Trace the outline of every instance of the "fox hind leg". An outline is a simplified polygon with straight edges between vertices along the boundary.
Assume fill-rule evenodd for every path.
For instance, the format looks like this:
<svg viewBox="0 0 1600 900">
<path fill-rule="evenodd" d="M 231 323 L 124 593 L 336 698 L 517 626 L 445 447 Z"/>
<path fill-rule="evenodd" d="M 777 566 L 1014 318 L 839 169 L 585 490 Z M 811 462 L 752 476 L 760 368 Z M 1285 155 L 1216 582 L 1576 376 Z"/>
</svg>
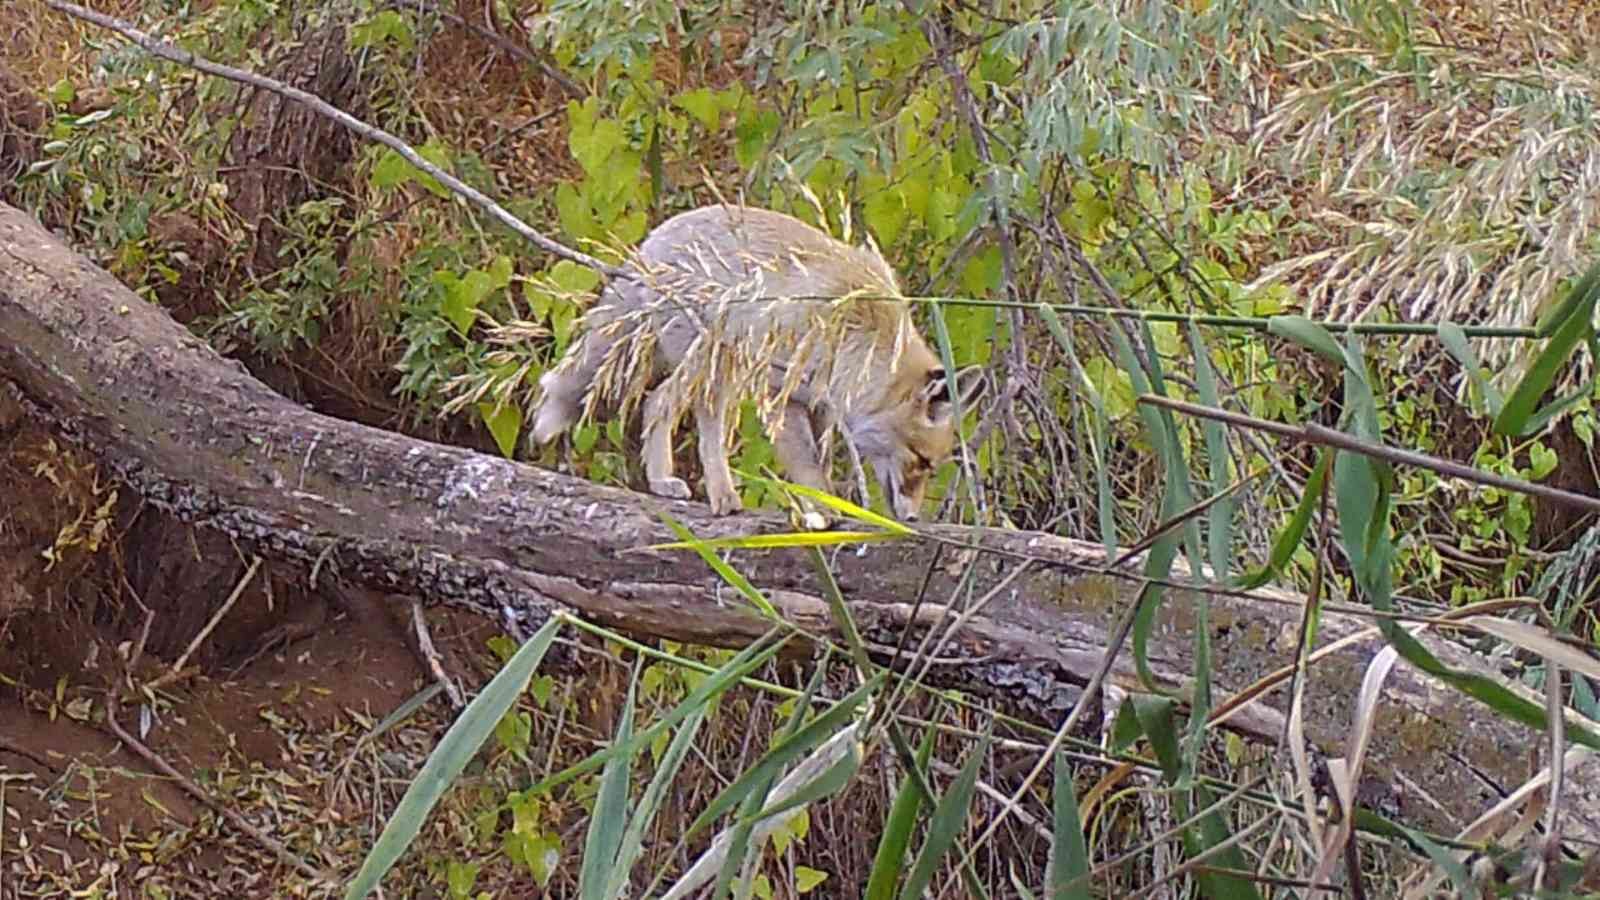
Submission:
<svg viewBox="0 0 1600 900">
<path fill-rule="evenodd" d="M 714 394 L 696 402 L 694 409 L 698 434 L 698 443 L 707 498 L 715 515 L 726 515 L 740 511 L 744 507 L 734 484 L 728 458 L 727 437 L 727 413 L 729 401 L 725 394 Z"/>
<path fill-rule="evenodd" d="M 646 400 L 643 412 L 643 452 L 649 489 L 653 494 L 678 499 L 688 499 L 691 495 L 688 484 L 674 475 L 672 437 L 684 410 L 678 401 L 678 386 L 674 378 L 668 378 L 652 390 Z"/>
</svg>

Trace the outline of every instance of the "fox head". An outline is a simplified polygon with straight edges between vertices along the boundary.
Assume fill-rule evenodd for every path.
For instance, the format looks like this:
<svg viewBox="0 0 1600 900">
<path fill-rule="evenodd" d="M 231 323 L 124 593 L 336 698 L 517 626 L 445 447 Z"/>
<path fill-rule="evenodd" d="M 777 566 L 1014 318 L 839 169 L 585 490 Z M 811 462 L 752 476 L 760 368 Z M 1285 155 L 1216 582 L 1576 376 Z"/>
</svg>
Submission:
<svg viewBox="0 0 1600 900">
<path fill-rule="evenodd" d="M 971 366 L 952 375 L 938 367 L 916 367 L 898 374 L 895 387 L 886 394 L 884 406 L 853 418 L 849 428 L 859 454 L 873 467 L 885 498 L 898 520 L 915 521 L 919 515 L 928 485 L 937 467 L 950 457 L 957 444 L 959 423 L 955 419 L 956 397 L 963 411 L 971 410 L 983 387 L 982 366 Z"/>
</svg>

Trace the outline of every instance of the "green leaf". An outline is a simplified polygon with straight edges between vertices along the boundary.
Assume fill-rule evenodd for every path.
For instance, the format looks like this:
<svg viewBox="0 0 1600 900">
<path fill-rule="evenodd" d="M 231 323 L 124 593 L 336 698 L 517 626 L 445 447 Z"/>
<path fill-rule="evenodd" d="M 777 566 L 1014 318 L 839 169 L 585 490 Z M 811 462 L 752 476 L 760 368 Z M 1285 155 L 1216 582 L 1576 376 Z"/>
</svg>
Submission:
<svg viewBox="0 0 1600 900">
<path fill-rule="evenodd" d="M 604 165 L 613 154 L 628 147 L 627 137 L 621 124 L 611 119 L 594 119 L 588 129 L 574 128 L 569 134 L 569 148 L 573 156 L 588 174 L 593 175 L 601 171 Z"/>
<path fill-rule="evenodd" d="M 998 246 L 992 246 L 973 256 L 963 268 L 960 279 L 963 290 L 973 297 L 982 298 L 1001 285 L 1003 278 L 1003 256 Z M 993 307 L 988 307 L 992 317 Z"/>
<path fill-rule="evenodd" d="M 955 780 L 938 802 L 929 823 L 927 838 L 899 895 L 900 900 L 918 900 L 925 895 L 942 858 L 953 847 L 965 824 L 980 767 L 986 756 L 991 737 L 987 728 L 977 747 L 971 752 Z"/>
<path fill-rule="evenodd" d="M 747 104 L 740 112 L 735 128 L 735 157 L 742 169 L 747 170 L 751 169 L 781 125 L 781 118 L 775 110 L 761 109 Z"/>
<path fill-rule="evenodd" d="M 855 712 L 856 708 L 880 687 L 886 677 L 885 673 L 879 672 L 849 695 L 799 729 L 793 736 L 780 741 L 766 752 L 759 760 L 730 785 L 722 790 L 694 821 L 684 833 L 685 838 L 691 837 L 746 799 L 755 785 L 763 783 L 780 774 L 789 763 L 808 753 L 834 735 Z"/>
<path fill-rule="evenodd" d="M 597 238 L 599 229 L 590 203 L 571 182 L 562 182 L 555 187 L 555 203 L 559 220 L 563 230 L 575 239 Z"/>
<path fill-rule="evenodd" d="M 559 290 L 574 295 L 582 295 L 593 291 L 600 283 L 600 274 L 590 268 L 568 260 L 562 260 L 555 263 L 548 271 L 547 277 Z"/>
<path fill-rule="evenodd" d="M 882 247 L 890 247 L 897 241 L 909 217 L 909 212 L 903 194 L 898 188 L 881 185 L 867 194 L 863 202 L 863 222 Z"/>
<path fill-rule="evenodd" d="M 380 154 L 373 170 L 373 185 L 381 189 L 397 187 L 414 182 L 438 197 L 448 199 L 452 193 L 431 176 L 418 169 L 397 152 L 386 147 Z M 448 171 L 451 165 L 451 152 L 436 140 L 429 143 L 415 148 L 417 155 L 441 169 Z"/>
<path fill-rule="evenodd" d="M 717 95 L 709 88 L 702 87 L 678 94 L 672 101 L 675 105 L 683 109 L 696 119 L 706 131 L 715 133 L 718 128 L 722 106 Z"/>
<path fill-rule="evenodd" d="M 379 156 L 374 165 L 371 179 L 373 186 L 381 190 L 391 189 L 408 183 L 412 178 L 420 173 L 398 153 L 391 149 L 386 148 Z"/>
<path fill-rule="evenodd" d="M 1329 449 L 1322 449 L 1318 463 L 1306 485 L 1304 492 L 1289 521 L 1275 539 L 1267 562 L 1261 568 L 1241 576 L 1234 585 L 1241 590 L 1253 590 L 1280 575 L 1300 545 L 1321 497 L 1334 452 Z"/>
<path fill-rule="evenodd" d="M 514 270 L 514 265 L 511 257 L 504 255 L 498 255 L 491 263 L 486 271 L 494 290 L 502 290 L 509 286 Z"/>
<path fill-rule="evenodd" d="M 1054 900 L 1091 900 L 1090 883 L 1090 866 L 1078 801 L 1075 794 L 1071 768 L 1064 750 L 1057 750 L 1053 761 L 1052 816 L 1053 842 L 1051 852 L 1051 889 L 1049 895 Z"/>
<path fill-rule="evenodd" d="M 477 307 L 495 290 L 494 279 L 488 272 L 476 269 L 468 271 L 462 278 L 450 280 L 446 285 L 446 295 L 441 305 L 441 310 L 463 336 L 469 331 L 476 318 Z"/>
<path fill-rule="evenodd" d="M 1535 431 L 1562 409 L 1571 404 L 1579 394 L 1575 393 L 1537 414 L 1535 410 L 1539 400 L 1554 383 L 1567 360 L 1580 343 L 1591 344 L 1591 354 L 1595 335 L 1593 320 L 1596 292 L 1591 291 L 1581 304 L 1554 333 L 1536 358 L 1521 382 L 1514 388 L 1494 422 L 1494 428 L 1497 433 L 1514 436 L 1524 436 Z"/>
<path fill-rule="evenodd" d="M 603 769 L 587 833 L 579 881 L 579 894 L 586 900 L 610 900 L 606 891 L 608 876 L 616 867 L 617 856 L 628 822 L 628 802 L 634 752 L 614 755 Z M 625 743 L 633 736 L 633 720 L 639 669 L 636 665 L 628 687 L 614 741 Z"/>
<path fill-rule="evenodd" d="M 1438 334 L 1444 348 L 1457 360 L 1485 400 L 1485 404 L 1491 416 L 1498 416 L 1503 408 L 1504 398 L 1483 369 L 1462 328 L 1455 323 L 1447 322 L 1438 325 Z"/>
<path fill-rule="evenodd" d="M 51 86 L 47 93 L 47 100 L 55 106 L 62 107 L 69 105 L 76 99 L 77 94 L 75 86 L 72 82 L 66 79 L 60 79 Z"/>
<path fill-rule="evenodd" d="M 1291 340 L 1316 352 L 1336 363 L 1345 363 L 1344 353 L 1328 331 L 1320 324 L 1302 316 L 1294 315 L 1269 317 L 1267 325 L 1267 329 L 1270 334 Z"/>
<path fill-rule="evenodd" d="M 1528 473 L 1530 479 L 1536 481 L 1541 480 L 1554 471 L 1559 462 L 1556 452 L 1540 443 L 1536 442 L 1529 447 L 1529 463 L 1530 467 Z"/>
<path fill-rule="evenodd" d="M 415 38 L 410 19 L 394 10 L 384 10 L 355 25 L 350 32 L 350 43 L 353 48 L 373 48 L 385 41 L 391 41 L 401 50 L 408 51 L 414 46 Z"/>
<path fill-rule="evenodd" d="M 748 579 L 717 556 L 713 551 L 716 546 L 716 541 L 705 541 L 695 537 L 683 526 L 663 511 L 659 515 L 669 527 L 684 540 L 676 543 L 657 545 L 644 550 L 693 549 L 726 582 L 737 590 L 759 611 L 771 621 L 778 622 L 782 619 L 770 602 Z"/>
<path fill-rule="evenodd" d="M 476 405 L 480 416 L 495 440 L 498 448 L 504 457 L 509 459 L 513 457 L 523 418 L 520 408 L 511 404 L 498 404 L 484 402 Z"/>
<path fill-rule="evenodd" d="M 905 773 L 898 789 L 878 845 L 863 900 L 890 900 L 903 867 L 905 854 L 921 808 L 926 797 L 917 780 L 920 772 L 925 779 L 937 729 L 928 726 L 925 730 L 914 761 L 915 771 Z"/>
<path fill-rule="evenodd" d="M 803 894 L 808 893 L 828 879 L 830 873 L 820 870 L 797 864 L 794 871 L 796 892 Z"/>
<path fill-rule="evenodd" d="M 428 814 L 492 733 L 498 722 L 514 704 L 565 620 L 555 615 L 545 623 L 462 712 L 446 733 L 406 792 L 345 893 L 347 900 L 364 897 L 376 888 L 382 877 L 399 859 L 419 832 Z"/>
</svg>

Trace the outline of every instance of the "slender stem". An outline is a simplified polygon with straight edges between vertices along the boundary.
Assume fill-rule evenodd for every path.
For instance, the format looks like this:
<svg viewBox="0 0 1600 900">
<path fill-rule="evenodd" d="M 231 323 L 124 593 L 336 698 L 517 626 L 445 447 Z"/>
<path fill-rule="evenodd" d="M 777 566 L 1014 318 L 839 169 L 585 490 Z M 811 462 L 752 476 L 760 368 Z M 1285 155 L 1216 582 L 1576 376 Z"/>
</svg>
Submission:
<svg viewBox="0 0 1600 900">
<path fill-rule="evenodd" d="M 889 300 L 977 307 L 1034 309 L 1049 309 L 1062 314 L 1119 318 L 1154 322 L 1191 323 L 1203 326 L 1238 328 L 1267 331 L 1273 318 L 1126 309 L 1077 304 L 1062 304 L 1032 301 L 1017 301 L 974 298 L 917 296 L 894 297 L 850 294 L 852 300 Z M 1312 320 L 1330 332 L 1382 335 L 1436 335 L 1443 323 L 1379 323 Z M 1466 336 L 1478 338 L 1507 338 L 1524 339 L 1541 337 L 1533 327 L 1504 327 L 1465 325 L 1460 328 Z M 838 300 L 844 298 L 816 296 L 783 298 L 790 300 Z M 780 298 L 762 297 L 751 302 L 771 302 Z"/>
<path fill-rule="evenodd" d="M 1119 318 L 1154 322 L 1191 323 L 1202 326 L 1237 328 L 1268 331 L 1275 317 L 1260 317 L 1181 313 L 1155 310 L 1139 310 L 1087 305 L 945 296 L 897 296 L 862 293 L 852 293 L 847 295 L 760 296 L 736 300 L 731 302 L 772 303 L 783 301 L 869 301 L 931 303 L 959 306 L 1030 310 L 1047 309 L 1063 314 Z M 1379 335 L 1436 335 L 1444 323 L 1381 323 L 1310 320 L 1331 332 Z M 1542 337 L 1536 328 L 1462 325 L 1461 330 L 1467 337 L 1529 339 Z"/>
<path fill-rule="evenodd" d="M 1188 415 L 1219 421 L 1232 426 L 1262 431 L 1304 442 L 1332 447 L 1395 463 L 1428 469 L 1447 476 L 1540 498 L 1590 512 L 1600 512 L 1600 498 L 1494 474 L 1454 461 L 1362 440 L 1345 433 L 1316 424 L 1293 426 L 1202 405 L 1144 393 L 1137 400 Z"/>
</svg>

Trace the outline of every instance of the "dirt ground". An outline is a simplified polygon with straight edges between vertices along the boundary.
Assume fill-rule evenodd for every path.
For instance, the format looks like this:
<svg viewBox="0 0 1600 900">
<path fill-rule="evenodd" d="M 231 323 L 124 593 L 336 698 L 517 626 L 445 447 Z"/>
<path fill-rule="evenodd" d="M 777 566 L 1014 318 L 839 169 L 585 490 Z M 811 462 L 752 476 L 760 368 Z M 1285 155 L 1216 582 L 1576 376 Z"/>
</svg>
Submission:
<svg viewBox="0 0 1600 900">
<path fill-rule="evenodd" d="M 436 695 L 405 721 L 364 742 L 394 709 L 432 684 L 408 642 L 410 605 L 353 588 L 305 591 L 305 574 L 260 567 L 254 576 L 232 548 L 119 497 L 98 480 L 96 470 L 31 422 L 14 399 L 0 400 L 0 668 L 0 899 L 67 896 L 270 897 L 327 894 L 131 748 L 115 731 L 119 727 L 221 805 L 234 810 L 314 866 L 349 867 L 358 863 L 382 822 L 373 818 L 375 798 L 394 800 L 453 714 L 443 695 Z M 494 665 L 483 647 L 499 629 L 472 616 L 436 609 L 428 614 L 433 637 L 452 670 L 471 669 L 469 684 Z M 173 544 L 159 566 L 135 557 L 162 543 Z M 235 592 L 234 602 L 204 637 L 196 637 Z M 107 721 L 109 697 L 118 697 L 115 725 Z M 169 670 L 180 656 L 189 662 L 175 678 Z"/>
</svg>

